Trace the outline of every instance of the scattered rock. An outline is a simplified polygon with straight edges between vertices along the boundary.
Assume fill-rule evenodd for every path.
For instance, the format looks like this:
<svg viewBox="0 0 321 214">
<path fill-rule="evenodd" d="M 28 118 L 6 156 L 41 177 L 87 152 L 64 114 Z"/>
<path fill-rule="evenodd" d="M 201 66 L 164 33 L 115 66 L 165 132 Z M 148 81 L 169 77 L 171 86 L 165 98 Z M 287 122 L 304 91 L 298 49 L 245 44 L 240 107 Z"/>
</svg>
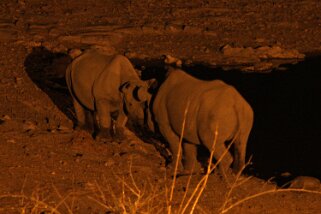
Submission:
<svg viewBox="0 0 321 214">
<path fill-rule="evenodd" d="M 23 125 L 23 129 L 25 132 L 34 131 L 36 128 L 37 130 L 37 124 L 35 122 L 29 121 L 24 121 Z"/>
<path fill-rule="evenodd" d="M 181 32 L 183 29 L 183 27 L 178 25 L 172 24 L 166 24 L 164 28 L 165 30 L 173 33 Z"/>
<path fill-rule="evenodd" d="M 221 50 L 225 56 L 230 57 L 238 57 L 249 58 L 270 59 L 302 59 L 306 56 L 305 55 L 300 53 L 296 50 L 285 50 L 278 46 L 271 46 L 273 47 L 265 46 L 256 48 L 248 47 L 232 47 L 229 45 L 225 45 Z"/>
<path fill-rule="evenodd" d="M 115 164 L 115 160 L 113 158 L 109 158 L 104 164 L 104 166 L 109 167 L 113 166 Z"/>
<path fill-rule="evenodd" d="M 233 47 L 229 45 L 225 45 L 221 50 L 223 52 L 224 56 L 231 57 L 242 57 L 247 58 L 255 56 L 255 52 L 253 48 L 251 47 L 244 48 L 242 47 Z"/>
<path fill-rule="evenodd" d="M 20 85 L 22 82 L 23 78 L 21 77 L 14 77 L 14 80 L 17 85 Z"/>
<path fill-rule="evenodd" d="M 75 48 L 68 51 L 69 56 L 73 59 L 80 55 L 81 55 L 82 52 L 81 49 L 77 48 Z"/>
<path fill-rule="evenodd" d="M 14 139 L 9 139 L 8 138 L 7 143 L 10 143 L 15 144 L 16 142 L 16 140 Z"/>
<path fill-rule="evenodd" d="M 296 189 L 316 190 L 320 190 L 320 180 L 314 177 L 306 176 L 299 176 L 290 181 L 290 185 L 289 188 Z"/>
<path fill-rule="evenodd" d="M 170 65 L 174 64 L 175 66 L 180 67 L 182 66 L 182 60 L 181 60 L 170 55 L 164 55 L 163 58 L 164 56 L 164 60 L 165 64 L 169 64 Z"/>
<path fill-rule="evenodd" d="M 231 65 L 236 64 L 246 66 L 246 67 L 240 69 L 248 72 L 258 71 L 260 72 L 269 71 L 280 66 L 280 63 L 276 60 L 282 60 L 290 62 L 302 60 L 306 56 L 300 53 L 296 50 L 285 50 L 278 46 L 266 46 L 255 48 L 249 47 L 243 48 L 245 47 L 233 47 L 229 45 L 226 45 L 220 49 L 226 59 L 227 63 Z"/>
<path fill-rule="evenodd" d="M 270 62 L 259 62 L 253 65 L 254 66 L 249 66 L 241 68 L 242 71 L 251 72 L 258 71 L 262 72 L 267 71 L 271 71 L 272 68 L 273 70 L 273 66 L 274 64 Z"/>
<path fill-rule="evenodd" d="M 202 33 L 203 30 L 199 27 L 195 26 L 186 25 L 184 26 L 183 27 L 184 32 L 191 33 Z"/>
<path fill-rule="evenodd" d="M 59 125 L 58 124 L 57 131 L 65 133 L 68 133 L 74 131 L 70 128 L 65 126 Z"/>
<path fill-rule="evenodd" d="M 11 117 L 8 115 L 3 115 L 2 118 L 2 120 L 6 121 L 11 120 Z"/>
<path fill-rule="evenodd" d="M 264 59 L 270 59 L 268 58 L 277 59 L 302 59 L 306 56 L 303 54 L 299 53 L 299 51 L 295 50 L 285 50 L 278 46 L 269 47 L 267 46 L 263 46 L 265 47 L 260 47 L 256 49 L 254 49 L 259 58 Z"/>
</svg>

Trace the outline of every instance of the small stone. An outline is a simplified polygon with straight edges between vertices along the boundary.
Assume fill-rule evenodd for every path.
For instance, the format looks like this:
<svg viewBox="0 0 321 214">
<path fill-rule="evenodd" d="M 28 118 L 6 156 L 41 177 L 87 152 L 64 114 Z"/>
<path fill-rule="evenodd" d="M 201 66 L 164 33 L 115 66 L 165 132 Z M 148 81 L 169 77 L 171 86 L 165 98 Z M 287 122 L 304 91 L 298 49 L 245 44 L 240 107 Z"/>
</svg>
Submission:
<svg viewBox="0 0 321 214">
<path fill-rule="evenodd" d="M 193 63 L 193 61 L 189 59 L 188 59 L 184 61 L 184 64 L 187 65 L 192 65 Z"/>
<path fill-rule="evenodd" d="M 316 190 L 318 190 L 320 189 L 320 180 L 314 177 L 306 176 L 299 176 L 295 178 L 289 183 L 291 183 L 289 187 L 289 188 L 296 189 Z"/>
<path fill-rule="evenodd" d="M 9 139 L 8 141 L 7 139 L 7 143 L 10 143 L 15 144 L 17 142 L 13 139 Z"/>
<path fill-rule="evenodd" d="M 19 85 L 22 83 L 23 78 L 19 77 L 15 77 L 15 83 Z"/>
<path fill-rule="evenodd" d="M 164 55 L 164 60 L 165 64 L 174 64 L 178 67 L 181 67 L 182 65 L 182 60 L 181 60 L 178 58 L 174 57 L 170 55 Z"/>
<path fill-rule="evenodd" d="M 11 117 L 8 115 L 4 115 L 3 114 L 2 119 L 6 121 L 11 120 Z"/>
<path fill-rule="evenodd" d="M 68 53 L 71 58 L 73 59 L 80 55 L 81 55 L 82 51 L 80 49 L 74 48 L 76 49 L 71 49 Z"/>
<path fill-rule="evenodd" d="M 37 124 L 31 121 L 25 121 L 23 125 L 23 126 L 24 131 L 28 131 L 26 132 L 31 131 L 32 131 L 36 129 L 37 128 Z"/>
<path fill-rule="evenodd" d="M 67 163 L 65 161 L 61 160 L 58 162 L 62 165 L 67 165 Z"/>
<path fill-rule="evenodd" d="M 68 132 L 72 132 L 72 129 L 68 127 L 62 125 L 58 125 L 57 130 L 57 131 L 61 132 L 65 132 L 63 133 Z"/>
<path fill-rule="evenodd" d="M 202 50 L 206 53 L 209 53 L 210 51 L 210 49 L 206 47 Z"/>
</svg>

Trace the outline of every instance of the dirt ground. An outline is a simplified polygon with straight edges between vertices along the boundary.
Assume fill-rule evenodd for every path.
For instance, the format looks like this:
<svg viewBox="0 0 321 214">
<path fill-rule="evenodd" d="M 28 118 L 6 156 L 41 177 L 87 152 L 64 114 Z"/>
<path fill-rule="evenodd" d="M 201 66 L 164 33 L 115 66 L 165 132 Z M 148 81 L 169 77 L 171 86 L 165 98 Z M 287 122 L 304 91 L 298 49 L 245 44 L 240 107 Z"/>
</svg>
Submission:
<svg viewBox="0 0 321 214">
<path fill-rule="evenodd" d="M 280 187 L 298 175 L 311 176 L 321 179 L 321 111 L 321 78 L 321 3 L 317 0 L 288 1 L 224 0 L 213 1 L 199 0 L 188 1 L 150 0 L 55 0 L 51 1 L 37 0 L 1 0 L 0 6 L 0 213 L 165 213 L 171 205 L 173 213 L 181 213 L 180 204 L 185 205 L 204 175 L 193 175 L 188 186 L 189 176 L 177 177 L 172 203 L 167 203 L 173 178 L 167 174 L 166 165 L 168 151 L 157 139 L 152 142 L 143 142 L 144 137 L 127 130 L 125 142 L 98 143 L 86 132 L 73 130 L 74 112 L 64 78 L 65 67 L 72 60 L 67 53 L 72 48 L 86 49 L 97 48 L 109 53 L 126 54 L 137 68 L 145 68 L 143 78 L 163 75 L 162 55 L 170 55 L 183 60 L 185 68 L 199 72 L 207 78 L 219 78 L 236 87 L 254 109 L 255 120 L 248 146 L 248 158 L 252 157 L 252 162 L 244 174 L 228 184 L 217 172 L 209 174 L 206 186 L 195 208 L 194 213 L 321 213 L 321 187 L 293 190 Z M 195 196 L 185 212 L 192 212 Z M 185 203 L 180 203 L 186 192 Z"/>
</svg>

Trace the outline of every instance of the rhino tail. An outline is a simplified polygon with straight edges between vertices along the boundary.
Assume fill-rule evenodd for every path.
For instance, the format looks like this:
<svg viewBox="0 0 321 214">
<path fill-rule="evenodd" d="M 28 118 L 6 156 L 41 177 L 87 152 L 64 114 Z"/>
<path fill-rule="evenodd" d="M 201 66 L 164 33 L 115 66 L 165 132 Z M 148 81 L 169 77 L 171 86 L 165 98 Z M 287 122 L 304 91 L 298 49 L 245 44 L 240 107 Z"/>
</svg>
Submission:
<svg viewBox="0 0 321 214">
<path fill-rule="evenodd" d="M 66 76 L 65 74 L 66 82 L 66 83 L 71 94 L 73 95 L 72 90 L 72 76 L 71 78 L 72 72 L 72 64 L 73 63 L 69 64 L 66 70 Z"/>
</svg>

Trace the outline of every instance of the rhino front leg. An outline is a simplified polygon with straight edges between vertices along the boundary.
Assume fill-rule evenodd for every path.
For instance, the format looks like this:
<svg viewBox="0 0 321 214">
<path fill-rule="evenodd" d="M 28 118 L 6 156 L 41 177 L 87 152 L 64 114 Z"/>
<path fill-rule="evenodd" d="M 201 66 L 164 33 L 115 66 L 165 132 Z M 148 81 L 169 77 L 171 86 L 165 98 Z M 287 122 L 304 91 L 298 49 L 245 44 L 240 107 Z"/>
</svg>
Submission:
<svg viewBox="0 0 321 214">
<path fill-rule="evenodd" d="M 110 102 L 107 100 L 97 100 L 95 104 L 96 104 L 96 108 L 99 125 L 99 128 L 98 132 L 96 136 L 96 140 L 99 141 L 107 141 L 111 139 L 112 135 L 112 128 L 111 109 Z"/>
<path fill-rule="evenodd" d="M 121 110 L 120 110 L 117 117 L 116 122 L 115 129 L 113 135 L 114 133 L 114 138 L 118 141 L 124 140 L 125 138 L 124 132 L 124 128 L 127 122 L 127 118 L 128 119 L 124 112 Z"/>
<path fill-rule="evenodd" d="M 116 110 L 118 111 L 111 112 L 112 124 L 111 123 L 112 128 L 112 132 L 111 133 L 114 140 L 119 142 L 125 139 L 124 134 L 124 127 L 127 121 L 127 116 L 122 112 L 124 111 Z"/>
<path fill-rule="evenodd" d="M 77 120 L 77 123 L 75 129 L 78 130 L 86 130 L 92 132 L 93 130 L 93 122 L 92 113 L 84 108 L 74 97 L 73 99 L 73 103 Z"/>
</svg>

